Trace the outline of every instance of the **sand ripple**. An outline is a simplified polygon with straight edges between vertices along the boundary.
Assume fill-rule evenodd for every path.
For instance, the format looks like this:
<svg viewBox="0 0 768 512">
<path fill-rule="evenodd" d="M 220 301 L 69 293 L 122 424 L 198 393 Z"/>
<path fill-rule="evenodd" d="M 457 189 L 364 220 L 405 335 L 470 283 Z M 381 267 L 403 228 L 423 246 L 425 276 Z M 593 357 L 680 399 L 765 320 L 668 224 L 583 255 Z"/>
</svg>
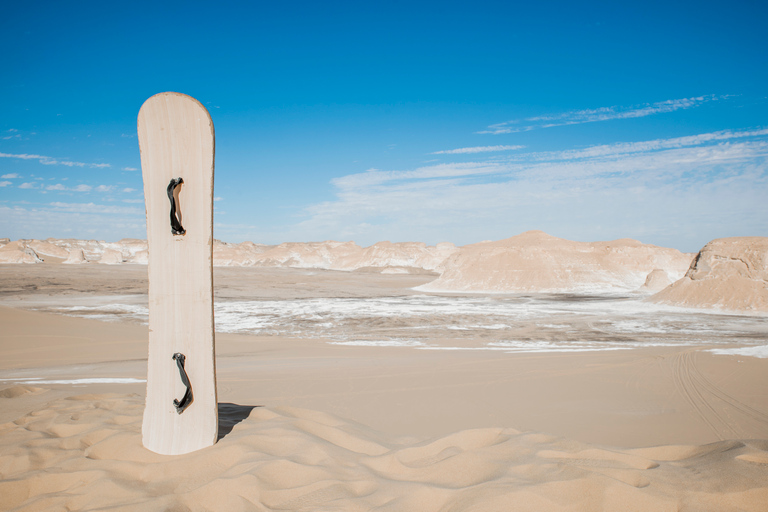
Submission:
<svg viewBox="0 0 768 512">
<path fill-rule="evenodd" d="M 161 456 L 141 447 L 142 396 L 109 394 L 75 396 L 50 402 L 46 407 L 0 426 L 0 510 L 24 511 L 117 509 L 130 511 L 179 510 L 276 511 L 293 510 L 457 512 L 503 510 L 763 510 L 768 500 L 768 448 L 765 442 L 724 441 L 704 446 L 672 446 L 625 450 L 598 447 L 550 436 L 499 428 L 473 429 L 422 442 L 386 437 L 362 425 L 321 412 L 285 407 L 267 407 L 220 404 L 222 439 L 211 448 L 180 456 Z M 15 400 L 23 389 L 2 390 L 2 399 Z"/>
</svg>

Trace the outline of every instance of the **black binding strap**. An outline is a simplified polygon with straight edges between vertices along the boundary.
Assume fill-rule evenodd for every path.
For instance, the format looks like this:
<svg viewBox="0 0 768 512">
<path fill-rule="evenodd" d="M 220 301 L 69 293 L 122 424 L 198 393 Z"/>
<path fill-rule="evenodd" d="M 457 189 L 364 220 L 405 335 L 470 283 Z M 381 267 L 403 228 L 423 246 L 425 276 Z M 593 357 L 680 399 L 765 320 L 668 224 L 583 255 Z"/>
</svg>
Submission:
<svg viewBox="0 0 768 512">
<path fill-rule="evenodd" d="M 177 215 L 177 211 L 174 193 L 175 188 L 183 183 L 183 179 L 180 177 L 171 180 L 167 188 L 167 192 L 170 202 L 170 216 L 171 230 L 173 235 L 184 235 L 186 231 L 181 224 Z"/>
<path fill-rule="evenodd" d="M 184 367 L 185 361 L 185 356 L 180 353 L 174 353 L 173 358 L 177 364 L 182 382 L 186 387 L 186 391 L 180 402 L 178 399 L 174 399 L 173 402 L 178 414 L 180 414 L 190 405 L 193 400 L 192 388 Z"/>
</svg>

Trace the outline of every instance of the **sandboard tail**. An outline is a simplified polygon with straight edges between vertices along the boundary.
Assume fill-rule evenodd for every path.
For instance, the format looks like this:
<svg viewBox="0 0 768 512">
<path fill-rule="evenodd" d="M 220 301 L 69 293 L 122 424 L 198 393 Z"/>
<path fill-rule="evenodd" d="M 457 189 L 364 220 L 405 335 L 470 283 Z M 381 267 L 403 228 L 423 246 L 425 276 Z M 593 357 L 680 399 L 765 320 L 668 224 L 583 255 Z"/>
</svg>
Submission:
<svg viewBox="0 0 768 512">
<path fill-rule="evenodd" d="M 143 443 L 146 448 L 161 454 L 182 454 L 213 445 L 217 440 L 218 426 L 213 309 L 213 281 L 212 263 L 213 217 L 214 131 L 209 113 L 197 100 L 183 94 L 167 92 L 150 97 L 141 107 L 138 118 L 138 130 L 147 218 L 149 293 L 149 346 L 146 403 L 142 428 Z"/>
</svg>

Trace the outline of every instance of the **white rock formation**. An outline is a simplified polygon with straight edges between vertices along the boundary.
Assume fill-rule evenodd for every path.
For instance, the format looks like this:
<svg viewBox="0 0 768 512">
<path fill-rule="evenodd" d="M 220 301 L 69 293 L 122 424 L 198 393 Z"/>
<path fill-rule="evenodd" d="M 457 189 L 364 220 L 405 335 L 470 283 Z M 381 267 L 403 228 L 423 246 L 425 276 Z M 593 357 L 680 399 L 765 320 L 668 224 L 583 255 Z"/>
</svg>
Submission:
<svg viewBox="0 0 768 512">
<path fill-rule="evenodd" d="M 530 231 L 511 238 L 495 242 L 484 242 L 462 247 L 444 261 L 437 270 L 443 274 L 437 279 L 417 289 L 427 291 L 482 292 L 608 292 L 637 290 L 644 283 L 648 274 L 655 269 L 661 269 L 676 277 L 682 276 L 690 262 L 690 256 L 676 250 L 643 244 L 630 238 L 606 242 L 576 242 L 554 237 L 540 231 Z"/>
<path fill-rule="evenodd" d="M 25 240 L 20 240 L 16 241 L 10 242 L 0 247 L 0 264 L 5 263 L 17 264 L 26 263 L 41 263 L 43 262 L 32 248 L 28 247 Z"/>
<path fill-rule="evenodd" d="M 650 298 L 651 301 L 688 307 L 711 308 L 745 312 L 768 312 L 768 237 L 734 237 L 716 239 L 705 245 L 694 259 L 684 277 Z"/>
<path fill-rule="evenodd" d="M 34 250 L 36 254 L 44 256 L 50 256 L 55 258 L 64 259 L 68 258 L 70 252 L 65 249 L 54 244 L 49 241 L 33 240 L 26 240 L 26 246 Z"/>
<path fill-rule="evenodd" d="M 276 246 L 244 242 L 237 244 L 225 243 L 214 239 L 213 252 L 213 266 L 250 266 L 311 268 L 341 270 L 354 270 L 365 267 L 385 268 L 390 267 L 405 268 L 409 267 L 433 270 L 449 255 L 457 250 L 453 244 L 445 243 L 430 247 L 423 243 L 402 243 L 380 242 L 364 249 L 352 242 L 334 242 L 284 243 Z M 117 242 L 108 242 L 92 240 L 60 239 L 50 238 L 44 241 L 36 240 L 22 240 L 12 243 L 1 261 L 15 261 L 23 259 L 17 252 L 20 243 L 25 248 L 31 248 L 38 254 L 66 260 L 74 253 L 77 262 L 81 252 L 85 261 L 96 261 L 107 264 L 131 263 L 136 264 L 148 264 L 148 249 L 146 240 L 124 239 Z"/>
<path fill-rule="evenodd" d="M 68 256 L 66 260 L 61 263 L 65 264 L 81 264 L 88 263 L 81 248 L 74 248 L 69 251 Z"/>
<path fill-rule="evenodd" d="M 131 261 L 135 255 L 143 251 L 147 251 L 148 245 L 146 240 L 134 239 L 121 239 L 120 241 L 113 243 L 107 243 L 101 242 L 106 250 L 108 248 L 121 252 L 124 261 Z"/>
<path fill-rule="evenodd" d="M 334 241 L 299 243 L 285 243 L 275 246 L 263 245 L 246 242 L 239 244 L 228 244 L 216 241 L 214 245 L 214 266 L 246 266 L 312 268 L 351 271 L 361 268 L 412 267 L 433 270 L 449 255 L 456 251 L 456 247 L 449 243 L 442 243 L 435 246 L 412 242 L 400 243 L 380 242 L 364 249 L 353 242 L 338 242 Z"/>
<path fill-rule="evenodd" d="M 139 251 L 135 253 L 127 259 L 127 263 L 146 265 L 148 264 L 148 250 L 144 249 L 146 250 Z"/>
<path fill-rule="evenodd" d="M 565 240 L 534 231 L 504 240 L 480 243 L 459 248 L 447 242 L 431 246 L 415 242 L 396 243 L 382 242 L 363 248 L 352 242 L 335 242 L 285 243 L 275 246 L 244 242 L 235 245 L 214 240 L 213 256 L 214 266 L 249 266 L 311 268 L 350 271 L 364 268 L 377 269 L 386 274 L 406 273 L 413 269 L 435 271 L 442 274 L 438 279 L 419 288 L 426 291 L 491 292 L 543 292 L 656 291 L 667 280 L 680 279 L 693 258 L 676 250 L 657 247 L 626 239 L 609 242 L 582 243 Z M 105 264 L 146 264 L 149 257 L 146 240 L 126 239 L 110 243 L 96 240 L 48 239 L 44 241 L 22 240 L 0 245 L 0 262 L 40 262 L 36 252 L 72 263 L 95 261 Z"/>
<path fill-rule="evenodd" d="M 673 281 L 665 270 L 661 269 L 655 269 L 647 275 L 645 283 L 641 286 L 640 291 L 655 293 L 669 286 Z"/>
<path fill-rule="evenodd" d="M 260 255 L 273 246 L 258 244 L 246 241 L 239 244 L 232 244 L 214 240 L 213 249 L 213 266 L 252 266 L 256 264 Z"/>
<path fill-rule="evenodd" d="M 112 248 L 108 248 L 104 250 L 98 263 L 103 264 L 107 264 L 112 265 L 124 263 L 124 259 L 121 251 Z"/>
<path fill-rule="evenodd" d="M 63 239 L 56 239 L 50 238 L 45 241 L 70 251 L 74 248 L 78 248 L 82 250 L 86 259 L 89 261 L 97 261 L 101 258 L 102 254 L 106 247 L 106 242 L 93 240 Z"/>
</svg>

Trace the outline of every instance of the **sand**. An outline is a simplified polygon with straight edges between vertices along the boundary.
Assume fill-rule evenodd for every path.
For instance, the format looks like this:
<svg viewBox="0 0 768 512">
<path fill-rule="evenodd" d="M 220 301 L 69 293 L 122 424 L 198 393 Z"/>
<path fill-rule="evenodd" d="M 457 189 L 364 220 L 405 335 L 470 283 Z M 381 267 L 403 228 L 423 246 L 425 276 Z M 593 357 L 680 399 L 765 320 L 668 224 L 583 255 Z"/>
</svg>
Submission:
<svg viewBox="0 0 768 512">
<path fill-rule="evenodd" d="M 323 338 L 217 334 L 221 440 L 213 447 L 183 456 L 159 456 L 142 448 L 140 430 L 146 369 L 146 326 L 133 322 L 108 322 L 30 311 L 42 304 L 71 304 L 94 295 L 142 298 L 146 292 L 146 269 L 140 265 L 83 265 L 0 266 L 0 348 L 0 502 L 0 510 L 379 510 L 408 511 L 577 510 L 765 510 L 768 495 L 768 359 L 712 354 L 706 346 L 685 345 L 577 353 L 516 353 L 335 345 Z M 323 272 L 312 275 L 289 270 L 225 268 L 216 271 L 217 297 L 222 300 L 255 295 L 273 298 L 399 296 L 432 279 L 435 275 Z"/>
</svg>

